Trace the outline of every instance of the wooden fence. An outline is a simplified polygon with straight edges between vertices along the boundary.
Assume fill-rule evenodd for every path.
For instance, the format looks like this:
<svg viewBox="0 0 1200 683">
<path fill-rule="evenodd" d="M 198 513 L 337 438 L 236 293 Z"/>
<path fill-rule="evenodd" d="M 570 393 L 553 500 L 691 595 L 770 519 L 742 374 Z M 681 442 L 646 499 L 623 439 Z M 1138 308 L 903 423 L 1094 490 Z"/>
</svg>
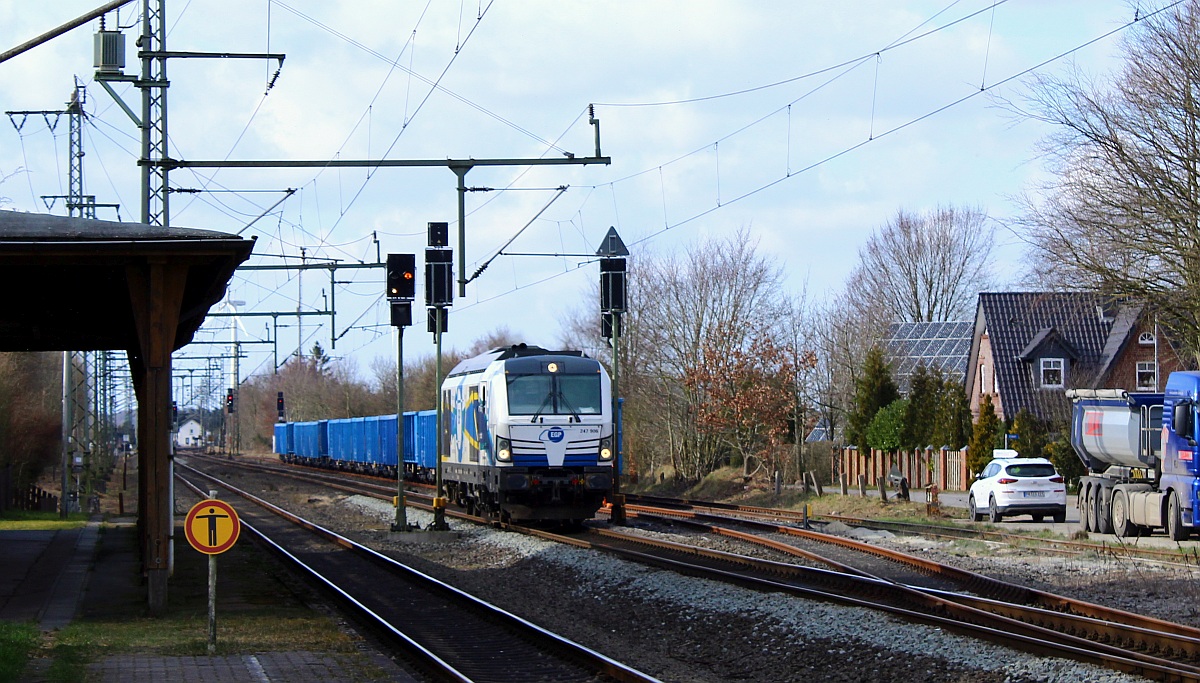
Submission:
<svg viewBox="0 0 1200 683">
<path fill-rule="evenodd" d="M 10 466 L 0 469 L 0 512 L 12 509 L 19 510 L 53 512 L 58 509 L 58 497 L 32 485 L 19 488 L 15 486 Z"/>
<path fill-rule="evenodd" d="M 889 474 L 896 473 L 906 478 L 910 489 L 922 489 L 934 483 L 942 491 L 965 491 L 970 485 L 970 474 L 967 469 L 966 450 L 928 449 L 910 452 L 906 451 L 895 453 L 873 450 L 862 452 L 854 448 L 845 448 L 840 455 L 840 462 L 836 462 L 834 471 L 845 474 L 848 483 L 855 487 L 860 476 L 865 476 L 868 487 L 874 487 L 879 478 L 887 478 Z"/>
</svg>

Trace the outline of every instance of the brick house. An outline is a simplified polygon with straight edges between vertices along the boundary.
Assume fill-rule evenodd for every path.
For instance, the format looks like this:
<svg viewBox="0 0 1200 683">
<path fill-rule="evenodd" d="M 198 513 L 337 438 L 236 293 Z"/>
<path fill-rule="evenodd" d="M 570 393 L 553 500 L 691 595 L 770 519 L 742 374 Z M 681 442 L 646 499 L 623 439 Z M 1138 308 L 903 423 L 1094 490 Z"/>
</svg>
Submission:
<svg viewBox="0 0 1200 683">
<path fill-rule="evenodd" d="M 965 381 L 973 415 L 977 417 L 982 398 L 989 394 L 1001 420 L 1015 416 L 1023 407 L 1042 420 L 1058 422 L 1068 419 L 1070 407 L 1064 391 L 1070 388 L 1119 388 L 1131 391 L 1161 391 L 1166 373 L 1185 367 L 1183 361 L 1140 304 L 1116 302 L 1093 292 L 1010 292 L 980 294 Z"/>
</svg>

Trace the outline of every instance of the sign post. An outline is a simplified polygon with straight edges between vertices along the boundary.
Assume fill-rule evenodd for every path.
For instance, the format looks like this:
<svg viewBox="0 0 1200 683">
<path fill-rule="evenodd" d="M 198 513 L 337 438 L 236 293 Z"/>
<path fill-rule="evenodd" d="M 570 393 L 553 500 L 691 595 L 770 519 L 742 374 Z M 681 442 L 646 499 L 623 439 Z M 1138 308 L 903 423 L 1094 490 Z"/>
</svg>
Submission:
<svg viewBox="0 0 1200 683">
<path fill-rule="evenodd" d="M 207 650 L 211 655 L 216 649 L 216 555 L 224 552 L 232 547 L 236 542 L 240 533 L 240 521 L 238 515 L 230 505 L 216 499 L 216 491 L 209 491 L 209 499 L 200 502 L 193 506 L 187 515 L 184 526 L 186 538 L 194 549 L 209 556 L 208 599 L 208 639 Z"/>
</svg>

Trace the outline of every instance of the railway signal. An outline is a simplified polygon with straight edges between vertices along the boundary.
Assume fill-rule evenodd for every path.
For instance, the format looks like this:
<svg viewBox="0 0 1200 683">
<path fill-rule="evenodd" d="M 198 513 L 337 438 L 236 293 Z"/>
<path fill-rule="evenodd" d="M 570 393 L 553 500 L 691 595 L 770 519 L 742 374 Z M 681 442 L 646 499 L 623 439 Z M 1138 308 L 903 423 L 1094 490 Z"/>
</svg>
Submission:
<svg viewBox="0 0 1200 683">
<path fill-rule="evenodd" d="M 236 412 L 236 405 L 235 390 L 231 388 L 227 390 L 226 397 L 226 409 L 227 413 L 232 414 Z"/>
<path fill-rule="evenodd" d="M 428 247 L 425 253 L 425 285 L 426 303 L 428 307 L 427 328 L 435 337 L 435 400 L 437 425 L 443 423 L 443 403 L 438 395 L 442 379 L 442 336 L 447 330 L 446 308 L 453 304 L 453 285 L 452 252 L 447 246 L 448 238 L 448 225 L 444 222 L 428 222 Z M 449 449 L 442 431 L 438 429 L 436 435 L 436 450 L 437 454 L 435 475 L 436 495 L 433 501 L 434 521 L 429 528 L 440 531 L 450 530 L 445 518 L 446 498 L 444 494 L 442 464 L 442 455 Z"/>
<path fill-rule="evenodd" d="M 285 408 L 284 393 L 280 390 L 277 394 L 277 416 L 279 422 L 286 422 L 285 416 L 286 414 Z"/>
<path fill-rule="evenodd" d="M 389 300 L 398 299 L 412 300 L 415 296 L 415 255 L 410 253 L 394 253 L 387 256 L 386 273 L 386 295 Z"/>
<path fill-rule="evenodd" d="M 620 492 L 622 436 L 621 432 L 622 424 L 621 404 L 623 400 L 619 398 L 619 340 L 621 336 L 621 316 L 627 309 L 626 257 L 630 254 L 614 227 L 610 227 L 596 253 L 600 257 L 600 300 L 602 337 L 609 339 L 612 350 L 611 381 L 613 403 L 615 455 L 613 462 L 613 481 L 610 520 L 614 524 L 623 525 L 626 520 L 624 497 Z"/>
<path fill-rule="evenodd" d="M 452 249 L 437 247 L 426 248 L 425 257 L 425 273 L 426 277 L 425 292 L 426 304 L 431 307 L 452 305 L 453 299 L 453 288 Z"/>
<path fill-rule="evenodd" d="M 600 258 L 600 285 L 601 311 L 609 313 L 618 313 L 626 310 L 626 262 L 624 258 Z"/>
<path fill-rule="evenodd" d="M 387 271 L 386 294 L 390 304 L 390 324 L 397 329 L 397 363 L 396 376 L 397 398 L 397 432 L 396 445 L 398 457 L 397 464 L 397 490 L 395 520 L 391 527 L 392 531 L 412 531 L 407 519 L 404 480 L 403 454 L 404 450 L 404 420 L 403 339 L 404 329 L 412 324 L 412 301 L 415 297 L 415 254 L 389 254 L 387 258 Z"/>
</svg>

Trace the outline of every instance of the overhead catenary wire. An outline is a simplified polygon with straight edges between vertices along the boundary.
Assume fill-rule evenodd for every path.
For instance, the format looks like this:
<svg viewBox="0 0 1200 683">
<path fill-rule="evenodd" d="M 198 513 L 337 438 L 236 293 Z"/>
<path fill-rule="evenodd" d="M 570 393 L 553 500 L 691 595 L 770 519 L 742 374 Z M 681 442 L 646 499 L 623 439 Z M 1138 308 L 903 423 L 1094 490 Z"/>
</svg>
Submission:
<svg viewBox="0 0 1200 683">
<path fill-rule="evenodd" d="M 556 193 L 543 208 L 520 229 L 491 257 L 484 262 L 466 281 L 467 284 L 479 277 L 489 265 L 531 225 L 560 197 L 566 192 L 568 186 L 562 186 L 558 188 Z"/>
<path fill-rule="evenodd" d="M 1045 67 L 1126 30 L 1139 22 L 1167 11 L 1182 4 L 1188 0 L 1177 0 L 1150 13 L 1143 14 L 1139 11 L 1133 19 L 993 83 L 920 114 L 870 137 L 841 149 L 799 169 L 672 223 L 668 224 L 629 243 L 629 247 L 646 243 L 671 230 L 694 222 L 719 210 L 740 202 L 795 177 L 824 166 L 861 148 L 919 123 Z M 511 289 L 460 307 L 465 310 L 556 279 L 564 274 L 560 272 L 521 286 L 515 286 Z M 653 168 L 631 174 L 602 185 L 588 186 L 594 189 L 608 187 L 613 200 L 613 211 L 616 216 L 618 208 L 614 185 L 660 168 L 661 164 Z M 716 143 L 711 143 L 696 150 L 708 149 Z M 728 139 L 728 134 L 719 140 Z"/>
<path fill-rule="evenodd" d="M 664 187 L 663 172 L 664 164 L 658 164 L 649 170 L 657 169 L 659 173 L 659 177 L 660 191 L 662 203 L 662 219 L 661 223 L 655 219 L 654 224 L 661 225 L 665 229 L 669 229 L 673 227 L 677 227 L 685 223 L 683 219 L 695 213 L 695 209 L 700 207 L 692 207 L 691 211 L 681 210 L 683 207 L 673 202 L 668 207 L 669 201 Z M 315 232 L 323 233 L 323 239 L 318 246 L 321 248 L 332 248 L 333 240 L 329 237 L 333 237 L 337 231 L 332 229 L 325 231 L 320 228 L 311 228 L 315 221 L 312 220 L 313 216 L 311 212 L 312 204 L 311 195 L 308 199 L 308 205 L 309 211 L 307 217 L 308 221 L 306 226 L 302 220 L 300 226 L 309 228 Z M 286 212 L 279 212 L 280 221 L 284 226 L 283 231 L 285 232 L 293 227 L 289 223 L 288 219 L 292 219 L 296 217 L 296 208 L 294 200 Z M 739 199 L 732 196 L 722 197 L 718 193 L 718 204 L 722 207 L 729 206 L 737 202 Z M 629 207 L 626 202 L 618 202 L 617 198 L 614 193 L 613 200 L 614 210 L 621 208 L 625 208 L 625 213 L 629 214 Z M 294 239 L 288 240 L 294 245 L 303 244 L 307 241 L 297 232 Z M 727 186 L 726 190 L 727 194 L 741 188 L 733 183 L 727 182 Z M 811 166 L 807 166 L 803 169 L 798 171 L 788 168 L 788 176 L 804 172 L 811 169 Z M 726 168 L 732 165 L 728 162 L 732 157 L 727 151 L 726 158 Z M 248 216 L 254 213 L 243 214 L 239 211 L 226 214 L 231 216 L 235 214 Z M 507 246 L 502 248 L 493 258 L 498 257 L 502 251 L 506 255 L 510 255 L 504 251 Z M 352 249 L 359 245 L 354 242 L 350 242 L 346 244 Z M 598 188 L 604 186 L 603 184 L 592 188 L 587 188 L 589 193 Z M 852 149 L 843 150 L 846 152 L 852 151 L 862 145 L 855 145 Z M 243 208 L 235 202 L 230 205 L 239 209 Z M 415 234 L 420 234 L 420 230 L 414 233 L 395 233 L 408 235 Z M 571 224 L 576 225 L 582 222 L 582 213 L 579 222 L 574 222 Z M 873 135 L 872 137 L 881 137 L 888 133 L 884 133 L 878 136 Z M 621 198 L 627 197 L 622 190 Z M 557 205 L 561 208 L 565 202 L 562 202 Z M 244 223 L 244 219 L 239 219 L 238 223 Z M 878 53 L 873 53 L 878 61 Z M 477 203 L 476 210 L 482 208 Z M 995 4 L 993 4 L 989 7 L 994 10 Z M 736 148 L 731 147 L 727 150 L 735 150 Z M 610 191 L 614 188 L 609 185 Z M 806 161 L 802 157 L 800 161 Z M 791 163 L 790 155 L 789 157 L 789 163 Z M 571 193 L 577 195 L 582 193 Z M 308 284 L 306 281 L 306 291 Z M 195 14 L 191 15 L 194 19 Z M 312 189 L 313 185 L 308 188 Z M 765 185 L 762 189 L 766 189 Z M 311 249 L 313 245 L 309 245 Z M 334 253 L 332 251 L 327 253 Z"/>
<path fill-rule="evenodd" d="M 616 102 L 594 103 L 598 106 L 619 107 L 655 107 L 697 103 L 739 96 L 786 85 L 834 71 L 847 67 L 854 66 L 871 59 L 880 57 L 883 52 L 894 50 L 952 27 L 990 10 L 994 11 L 995 6 L 1008 2 L 1008 0 L 997 0 L 991 5 L 966 15 L 953 21 L 916 36 L 907 38 L 911 33 L 959 3 L 962 0 L 955 0 L 951 4 L 917 27 L 886 46 L 876 51 L 832 65 L 784 79 L 765 84 L 723 93 L 692 98 L 663 101 L 624 103 Z"/>
</svg>

